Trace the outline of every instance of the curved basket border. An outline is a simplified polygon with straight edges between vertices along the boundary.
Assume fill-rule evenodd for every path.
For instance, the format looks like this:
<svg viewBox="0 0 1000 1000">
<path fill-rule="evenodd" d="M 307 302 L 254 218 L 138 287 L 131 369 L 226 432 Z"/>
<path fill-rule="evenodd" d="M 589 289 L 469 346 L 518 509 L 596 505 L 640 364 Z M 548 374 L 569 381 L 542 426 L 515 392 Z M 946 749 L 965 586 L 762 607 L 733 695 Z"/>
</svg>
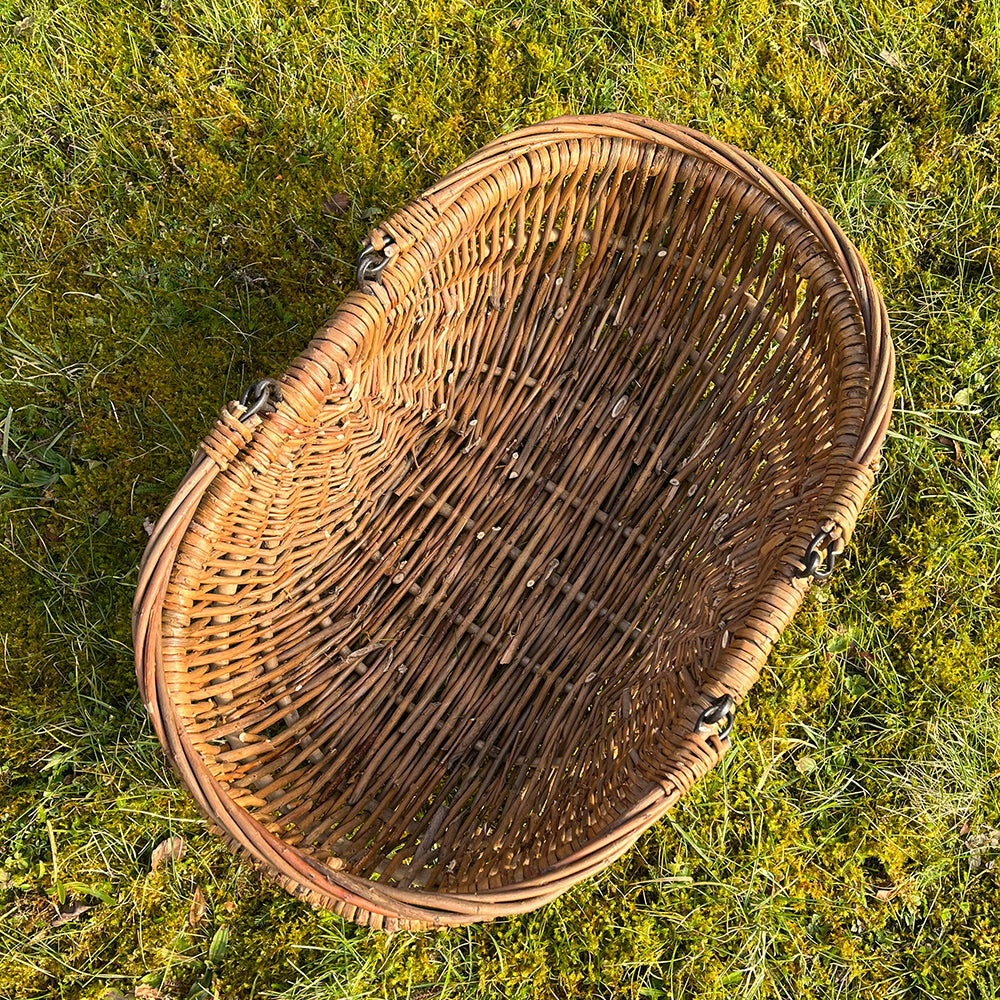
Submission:
<svg viewBox="0 0 1000 1000">
<path fill-rule="evenodd" d="M 716 764 L 730 743 L 711 734 L 692 735 L 681 749 L 680 782 L 668 776 L 602 835 L 533 878 L 479 894 L 432 892 L 397 888 L 330 869 L 282 842 L 229 796 L 189 741 L 166 688 L 160 647 L 162 606 L 179 544 L 213 479 L 254 443 L 262 444 L 258 432 L 269 419 L 257 416 L 237 431 L 232 420 L 219 422 L 200 453 L 156 527 L 143 557 L 132 617 L 137 675 L 142 697 L 167 756 L 206 817 L 231 848 L 267 870 L 287 890 L 356 922 L 391 931 L 475 922 L 533 910 L 615 861 L 695 783 Z M 842 270 L 859 306 L 867 341 L 870 378 L 867 408 L 859 431 L 857 450 L 835 487 L 821 524 L 846 544 L 871 485 L 891 413 L 894 359 L 885 307 L 864 260 L 829 215 L 788 180 L 736 148 L 686 128 L 627 114 L 559 118 L 515 132 L 488 145 L 373 231 L 369 241 L 377 249 L 392 247 L 399 256 L 427 235 L 469 189 L 503 164 L 537 149 L 570 139 L 619 138 L 661 144 L 735 173 L 764 192 L 815 234 Z M 396 296 L 379 286 L 350 293 L 310 346 L 321 359 L 297 357 L 281 381 L 290 417 L 295 424 L 317 410 L 315 391 L 296 392 L 296 378 L 333 385 L 343 380 L 360 346 L 376 331 L 381 313 Z M 794 578 L 802 563 L 790 558 L 779 565 L 747 619 L 702 689 L 706 699 L 729 692 L 739 702 L 753 684 L 775 641 L 798 608 L 809 584 Z M 281 419 L 271 442 L 290 421 Z M 231 414 L 239 418 L 239 404 L 231 404 Z"/>
</svg>

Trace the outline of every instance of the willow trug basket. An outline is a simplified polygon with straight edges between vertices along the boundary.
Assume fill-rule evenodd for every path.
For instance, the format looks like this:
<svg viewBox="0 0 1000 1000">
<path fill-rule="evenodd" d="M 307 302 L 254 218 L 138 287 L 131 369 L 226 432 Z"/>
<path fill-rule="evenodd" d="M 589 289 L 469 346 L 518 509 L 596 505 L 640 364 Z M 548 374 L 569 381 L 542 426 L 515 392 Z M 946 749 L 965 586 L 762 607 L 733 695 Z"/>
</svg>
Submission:
<svg viewBox="0 0 1000 1000">
<path fill-rule="evenodd" d="M 358 285 L 278 381 L 263 380 L 224 410 L 149 540 L 133 613 L 138 679 L 159 738 L 186 787 L 223 837 L 293 892 L 356 921 L 389 930 L 478 921 L 537 908 L 622 855 L 728 748 L 733 715 L 814 577 L 828 574 L 847 542 L 870 486 L 891 410 L 893 357 L 884 305 L 865 264 L 828 214 L 783 178 L 737 149 L 688 129 L 623 115 L 559 118 L 491 143 L 372 233 L 359 263 Z"/>
</svg>

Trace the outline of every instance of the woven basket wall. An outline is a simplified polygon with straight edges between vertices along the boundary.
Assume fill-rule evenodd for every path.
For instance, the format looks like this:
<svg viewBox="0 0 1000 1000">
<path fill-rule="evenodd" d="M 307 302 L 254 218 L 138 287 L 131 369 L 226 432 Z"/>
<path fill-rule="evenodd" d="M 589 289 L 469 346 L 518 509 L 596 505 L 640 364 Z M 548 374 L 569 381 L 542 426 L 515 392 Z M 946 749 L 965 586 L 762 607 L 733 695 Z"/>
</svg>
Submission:
<svg viewBox="0 0 1000 1000">
<path fill-rule="evenodd" d="M 279 380 L 225 409 L 148 543 L 133 623 L 139 683 L 160 739 L 185 785 L 224 838 L 294 892 L 361 923 L 392 929 L 481 921 L 538 907 L 617 858 L 722 756 L 732 716 L 811 582 L 846 546 L 872 479 L 891 406 L 893 358 L 884 306 L 863 261 L 828 215 L 790 183 L 743 153 L 690 130 L 625 115 L 553 120 L 491 144 L 372 233 L 354 290 Z"/>
</svg>

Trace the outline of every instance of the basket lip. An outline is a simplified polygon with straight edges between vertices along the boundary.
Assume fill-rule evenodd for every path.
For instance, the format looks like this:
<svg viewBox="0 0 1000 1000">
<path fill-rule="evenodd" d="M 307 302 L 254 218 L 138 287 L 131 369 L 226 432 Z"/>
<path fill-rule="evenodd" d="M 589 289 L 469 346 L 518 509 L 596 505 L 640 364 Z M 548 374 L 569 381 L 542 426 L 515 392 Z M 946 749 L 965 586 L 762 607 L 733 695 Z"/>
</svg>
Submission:
<svg viewBox="0 0 1000 1000">
<path fill-rule="evenodd" d="M 803 192 L 797 184 L 739 148 L 694 129 L 628 113 L 562 116 L 524 127 L 487 144 L 373 230 L 368 240 L 376 249 L 388 249 L 396 259 L 424 244 L 435 251 L 437 241 L 456 216 L 467 222 L 470 208 L 475 215 L 483 212 L 483 201 L 496 193 L 482 190 L 504 165 L 539 150 L 579 140 L 631 141 L 664 147 L 733 174 L 764 195 L 815 236 L 831 259 L 839 266 L 860 310 L 868 348 L 870 378 L 867 410 L 859 431 L 858 446 L 851 460 L 862 466 L 877 460 L 888 426 L 892 407 L 895 358 L 889 330 L 888 313 L 865 259 L 827 210 Z M 378 286 L 366 289 L 377 296 Z M 392 258 L 386 276 L 391 274 Z"/>
<path fill-rule="evenodd" d="M 133 614 L 137 672 L 143 697 L 165 751 L 204 814 L 241 854 L 268 866 L 279 882 L 308 899 L 372 924 L 412 928 L 471 922 L 534 909 L 620 857 L 683 793 L 683 787 L 665 779 L 601 835 L 531 879 L 474 894 L 398 888 L 327 868 L 274 837 L 248 810 L 232 801 L 195 749 L 167 693 L 160 646 L 163 599 L 173 573 L 175 559 L 189 525 L 216 477 L 238 456 L 241 462 L 268 436 L 284 437 L 289 427 L 309 417 L 310 406 L 300 388 L 276 414 L 252 418 L 252 441 L 241 440 L 230 461 L 219 464 L 202 451 L 152 535 L 144 558 Z M 815 233 L 842 270 L 857 300 L 868 344 L 871 391 L 856 450 L 833 494 L 830 521 L 847 536 L 867 491 L 889 420 L 892 394 L 893 356 L 885 307 L 864 260 L 829 215 L 789 181 L 741 151 L 689 129 L 631 115 L 566 116 L 520 130 L 492 142 L 373 231 L 370 241 L 377 247 L 404 237 L 411 247 L 450 226 L 452 211 L 461 211 L 462 196 L 504 164 L 531 150 L 577 138 L 633 139 L 665 145 L 735 172 L 782 204 Z M 288 387 L 307 372 L 313 385 L 339 381 L 393 304 L 393 282 L 376 286 L 350 293 L 311 345 L 290 366 L 281 384 Z M 752 684 L 773 640 L 770 630 L 751 632 L 733 646 L 701 689 L 706 698 L 726 692 L 740 700 Z M 780 566 L 747 619 L 769 618 L 776 638 L 791 618 L 809 586 L 791 581 Z M 729 743 L 698 736 L 698 750 L 685 761 L 696 781 L 719 760 Z"/>
</svg>

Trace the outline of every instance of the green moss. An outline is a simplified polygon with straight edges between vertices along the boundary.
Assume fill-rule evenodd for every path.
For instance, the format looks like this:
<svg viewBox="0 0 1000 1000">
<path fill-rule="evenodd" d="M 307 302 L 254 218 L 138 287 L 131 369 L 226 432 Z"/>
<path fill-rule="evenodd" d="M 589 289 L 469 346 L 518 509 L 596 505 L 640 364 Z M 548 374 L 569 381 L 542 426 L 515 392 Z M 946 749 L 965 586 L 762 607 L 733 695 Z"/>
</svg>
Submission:
<svg viewBox="0 0 1000 1000">
<path fill-rule="evenodd" d="M 53 7 L 31 0 L 0 21 L 0 423 L 4 453 L 0 484 L 0 920 L 0 996 L 90 998 L 148 981 L 178 994 L 241 997 L 823 997 L 831 995 L 994 996 L 999 975 L 995 856 L 973 868 L 969 837 L 1000 826 L 996 694 L 1000 545 L 1000 294 L 996 291 L 1000 65 L 995 4 L 872 1 L 774 5 L 763 0 L 509 5 L 422 0 L 386 5 L 196 2 L 130 6 L 93 0 Z M 146 520 L 158 517 L 219 407 L 255 378 L 281 370 L 350 285 L 357 244 L 371 225 L 501 132 L 560 113 L 626 110 L 696 126 L 755 154 L 823 201 L 867 255 L 888 300 L 899 357 L 899 405 L 880 483 L 858 529 L 849 565 L 828 590 L 812 593 L 740 714 L 736 744 L 724 763 L 614 867 L 538 913 L 484 927 L 385 939 L 295 902 L 224 852 L 167 771 L 135 693 L 128 618 Z M 150 873 L 151 847 L 172 833 L 187 838 L 186 859 Z M 52 926 L 59 896 L 93 907 L 73 922 Z M 208 947 L 220 926 L 231 931 L 226 955 L 210 966 Z M 188 919 L 196 886 L 208 905 L 195 927 Z M 323 200 L 346 194 L 345 213 L 323 214 Z"/>
</svg>

